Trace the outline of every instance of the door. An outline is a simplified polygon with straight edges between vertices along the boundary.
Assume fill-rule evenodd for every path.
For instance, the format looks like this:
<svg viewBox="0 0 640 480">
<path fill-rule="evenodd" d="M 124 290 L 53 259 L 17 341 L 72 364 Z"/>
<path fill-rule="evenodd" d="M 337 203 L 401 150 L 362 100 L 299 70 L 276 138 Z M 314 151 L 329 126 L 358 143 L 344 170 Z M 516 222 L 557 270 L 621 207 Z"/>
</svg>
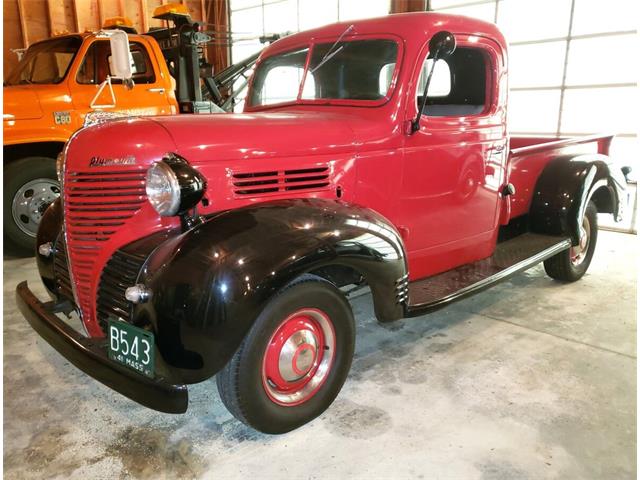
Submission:
<svg viewBox="0 0 640 480">
<path fill-rule="evenodd" d="M 450 57 L 433 65 L 431 58 L 420 61 L 421 67 L 414 75 L 419 78 L 415 93 L 410 97 L 413 104 L 407 110 L 415 114 L 423 92 L 427 70 L 434 68 L 425 111 L 421 118 L 420 129 L 413 134 L 406 137 L 403 161 L 402 183 L 399 198 L 399 225 L 405 234 L 412 279 L 423 278 L 491 255 L 495 246 L 498 228 L 499 191 L 504 178 L 506 158 L 506 143 L 504 97 L 498 90 L 500 66 L 500 58 L 490 42 L 456 35 L 458 47 Z"/>
<path fill-rule="evenodd" d="M 130 49 L 133 60 L 133 78 L 135 85 L 133 89 L 129 90 L 123 85 L 121 80 L 112 79 L 112 84 L 115 100 L 115 108 L 92 108 L 91 104 L 95 97 L 101 83 L 111 74 L 110 67 L 111 54 L 109 39 L 94 39 L 84 50 L 84 54 L 69 82 L 70 90 L 74 105 L 82 117 L 88 112 L 96 110 L 102 110 L 110 112 L 121 112 L 131 115 L 160 115 L 172 113 L 169 94 L 166 90 L 169 80 L 161 78 L 161 71 L 157 67 L 157 60 L 142 41 L 130 41 Z M 94 103 L 100 105 L 111 103 L 111 97 L 107 85 Z"/>
</svg>

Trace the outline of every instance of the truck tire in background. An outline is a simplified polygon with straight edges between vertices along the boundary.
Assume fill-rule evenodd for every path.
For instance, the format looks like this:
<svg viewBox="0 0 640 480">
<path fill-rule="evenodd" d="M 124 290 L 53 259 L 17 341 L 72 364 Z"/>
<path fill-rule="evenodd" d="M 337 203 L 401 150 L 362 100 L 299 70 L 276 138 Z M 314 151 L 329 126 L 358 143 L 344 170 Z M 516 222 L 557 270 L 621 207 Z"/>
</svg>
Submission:
<svg viewBox="0 0 640 480">
<path fill-rule="evenodd" d="M 4 236 L 5 240 L 17 253 L 30 255 L 34 255 L 37 229 L 41 218 L 47 208 L 60 194 L 60 187 L 57 179 L 55 159 L 47 157 L 27 157 L 12 162 L 4 166 L 4 193 L 3 199 L 4 205 L 3 218 Z"/>
<path fill-rule="evenodd" d="M 324 412 L 334 400 L 345 381 L 351 365 L 355 344 L 355 324 L 351 307 L 342 292 L 332 283 L 313 275 L 303 275 L 279 292 L 261 313 L 232 359 L 216 376 L 218 391 L 225 406 L 236 418 L 255 429 L 265 433 L 284 433 L 303 425 Z"/>
<path fill-rule="evenodd" d="M 571 282 L 579 280 L 586 272 L 591 262 L 596 246 L 598 232 L 597 219 L 597 209 L 594 203 L 590 201 L 587 206 L 583 220 L 583 227 L 587 235 L 581 239 L 580 244 L 562 252 L 544 261 L 544 267 L 547 274 L 554 279 L 567 282 Z"/>
</svg>

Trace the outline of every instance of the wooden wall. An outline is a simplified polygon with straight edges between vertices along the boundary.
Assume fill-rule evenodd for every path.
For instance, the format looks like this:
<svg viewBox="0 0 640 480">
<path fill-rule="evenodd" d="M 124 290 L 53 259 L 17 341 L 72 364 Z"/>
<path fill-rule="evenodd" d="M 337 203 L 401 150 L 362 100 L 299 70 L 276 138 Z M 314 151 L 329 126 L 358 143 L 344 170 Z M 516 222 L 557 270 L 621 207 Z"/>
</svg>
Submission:
<svg viewBox="0 0 640 480">
<path fill-rule="evenodd" d="M 390 0 L 390 13 L 397 13 L 416 12 L 428 10 L 431 10 L 430 5 L 430 0 Z"/>
<path fill-rule="evenodd" d="M 3 72 L 5 78 L 18 61 L 18 56 L 10 50 L 24 48 L 35 42 L 63 32 L 80 32 L 98 30 L 106 18 L 117 16 L 126 16 L 132 21 L 138 32 L 146 32 L 150 27 L 161 26 L 163 22 L 152 18 L 153 10 L 159 5 L 179 2 L 185 4 L 194 20 L 227 25 L 226 10 L 227 0 L 144 0 L 3 0 L 3 28 Z M 228 58 L 225 52 L 212 52 L 210 49 L 209 54 L 215 53 L 216 61 L 219 57 Z M 220 12 L 224 12 L 225 18 L 212 18 Z M 215 65 L 219 68 L 225 65 Z"/>
</svg>

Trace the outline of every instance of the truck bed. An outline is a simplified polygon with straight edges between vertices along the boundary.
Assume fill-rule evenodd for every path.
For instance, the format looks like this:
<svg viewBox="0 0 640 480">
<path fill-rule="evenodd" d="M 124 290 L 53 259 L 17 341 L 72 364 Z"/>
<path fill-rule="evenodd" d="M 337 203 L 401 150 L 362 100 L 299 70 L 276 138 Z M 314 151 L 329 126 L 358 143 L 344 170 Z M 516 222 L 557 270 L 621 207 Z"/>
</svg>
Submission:
<svg viewBox="0 0 640 480">
<path fill-rule="evenodd" d="M 516 192 L 512 198 L 510 218 L 516 218 L 529 212 L 536 181 L 546 165 L 555 158 L 566 155 L 595 154 L 608 155 L 613 135 L 594 135 L 596 136 L 566 138 L 558 137 L 511 136 L 509 143 L 509 161 L 510 169 L 509 182 L 515 186 Z"/>
</svg>

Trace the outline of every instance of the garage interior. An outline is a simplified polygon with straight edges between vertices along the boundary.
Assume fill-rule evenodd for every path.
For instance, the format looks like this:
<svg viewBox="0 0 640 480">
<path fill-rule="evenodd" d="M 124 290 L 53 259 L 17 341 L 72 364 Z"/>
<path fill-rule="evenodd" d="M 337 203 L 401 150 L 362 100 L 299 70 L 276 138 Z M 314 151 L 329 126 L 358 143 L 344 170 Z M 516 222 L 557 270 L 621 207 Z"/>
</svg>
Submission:
<svg viewBox="0 0 640 480">
<path fill-rule="evenodd" d="M 468 16 L 497 24 L 509 42 L 509 130 L 512 134 L 539 137 L 584 137 L 598 133 L 615 133 L 610 154 L 616 165 L 633 167 L 628 180 L 624 222 L 614 223 L 610 215 L 600 215 L 598 245 L 588 273 L 579 282 L 563 284 L 547 277 L 541 264 L 486 291 L 429 315 L 385 324 L 377 323 L 367 289 L 350 299 L 358 329 L 352 369 L 336 401 L 315 421 L 284 435 L 264 435 L 240 423 L 223 407 L 212 379 L 189 387 L 189 409 L 185 415 L 162 414 L 138 405 L 83 374 L 38 336 L 15 306 L 15 287 L 26 279 L 39 297 L 46 298 L 34 259 L 4 248 L 3 365 L 3 467 L 6 478 L 278 478 L 451 478 L 476 479 L 547 478 L 637 478 L 637 211 L 636 176 L 639 155 L 637 109 L 638 95 L 638 8 L 635 0 L 527 0 L 183 0 L 192 17 L 213 27 L 219 37 L 205 48 L 215 73 L 265 48 L 259 37 L 303 31 L 326 24 L 414 11 L 431 11 Z M 109 17 L 126 16 L 141 33 L 163 22 L 151 18 L 154 9 L 168 2 L 160 0 L 5 0 L 3 6 L 4 38 L 3 53 L 4 79 L 17 63 L 21 49 L 62 32 L 97 31 Z M 239 94 L 233 111 L 243 111 L 243 97 Z M 240 89 L 247 80 L 239 78 L 233 88 Z"/>
</svg>

